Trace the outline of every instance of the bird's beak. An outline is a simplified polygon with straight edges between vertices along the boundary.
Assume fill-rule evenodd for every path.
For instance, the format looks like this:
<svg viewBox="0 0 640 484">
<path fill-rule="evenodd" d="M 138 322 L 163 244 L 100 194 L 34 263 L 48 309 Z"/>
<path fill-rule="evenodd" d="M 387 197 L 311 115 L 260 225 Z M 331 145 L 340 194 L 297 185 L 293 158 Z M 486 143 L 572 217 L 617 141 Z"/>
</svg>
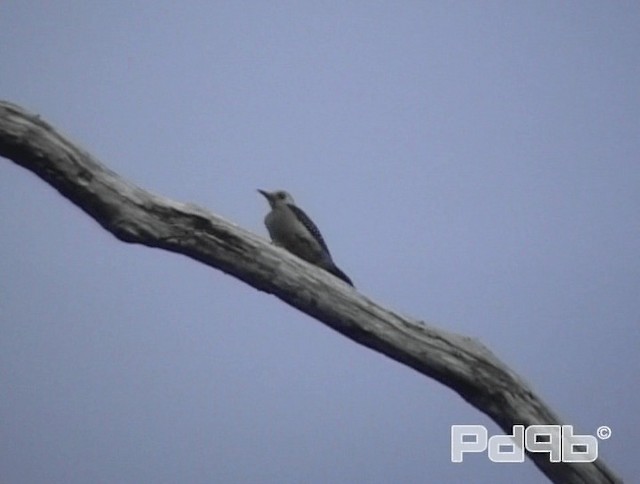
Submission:
<svg viewBox="0 0 640 484">
<path fill-rule="evenodd" d="M 256 190 L 265 197 L 270 204 L 271 204 L 273 197 L 273 196 L 270 192 L 260 189 Z"/>
</svg>

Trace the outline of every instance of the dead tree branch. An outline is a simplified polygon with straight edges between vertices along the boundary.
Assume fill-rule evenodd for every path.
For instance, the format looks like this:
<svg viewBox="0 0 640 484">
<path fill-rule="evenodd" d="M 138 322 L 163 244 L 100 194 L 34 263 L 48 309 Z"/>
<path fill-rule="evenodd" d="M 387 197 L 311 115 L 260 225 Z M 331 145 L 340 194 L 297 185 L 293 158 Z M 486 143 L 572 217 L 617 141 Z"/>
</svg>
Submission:
<svg viewBox="0 0 640 484">
<path fill-rule="evenodd" d="M 276 247 L 259 237 L 195 205 L 175 202 L 143 190 L 111 171 L 40 118 L 11 103 L 0 101 L 0 155 L 33 172 L 71 201 L 121 241 L 149 246 L 182 254 L 233 276 L 262 291 L 270 293 L 356 342 L 385 355 L 451 388 L 472 405 L 495 421 L 509 435 L 513 425 L 562 425 L 561 421 L 524 381 L 477 341 L 400 316 L 382 307 L 335 278 Z M 536 453 L 528 455 L 550 480 L 557 483 L 613 483 L 622 481 L 599 459 L 590 464 L 549 463 L 547 454 Z"/>
</svg>

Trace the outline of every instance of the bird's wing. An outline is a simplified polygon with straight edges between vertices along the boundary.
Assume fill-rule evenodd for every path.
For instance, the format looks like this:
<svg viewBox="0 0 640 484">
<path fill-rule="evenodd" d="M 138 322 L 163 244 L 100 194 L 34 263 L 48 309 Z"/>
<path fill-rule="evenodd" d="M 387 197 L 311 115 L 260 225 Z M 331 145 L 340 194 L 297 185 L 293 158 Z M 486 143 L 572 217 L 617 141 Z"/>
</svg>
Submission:
<svg viewBox="0 0 640 484">
<path fill-rule="evenodd" d="M 295 205 L 289 203 L 288 206 L 292 212 L 298 219 L 306 228 L 318 242 L 325 251 L 330 255 L 329 250 L 318 228 L 306 214 L 304 211 Z"/>
</svg>

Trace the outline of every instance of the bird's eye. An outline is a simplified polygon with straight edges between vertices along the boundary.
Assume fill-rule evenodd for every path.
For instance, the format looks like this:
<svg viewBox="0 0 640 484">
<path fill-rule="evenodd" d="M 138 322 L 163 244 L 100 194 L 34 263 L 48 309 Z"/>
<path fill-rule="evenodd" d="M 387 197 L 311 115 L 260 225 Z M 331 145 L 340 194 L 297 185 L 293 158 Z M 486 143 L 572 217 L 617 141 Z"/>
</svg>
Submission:
<svg viewBox="0 0 640 484">
<path fill-rule="evenodd" d="M 279 192 L 277 195 L 278 198 L 280 199 L 284 199 L 285 197 L 285 196 L 284 192 Z"/>
</svg>

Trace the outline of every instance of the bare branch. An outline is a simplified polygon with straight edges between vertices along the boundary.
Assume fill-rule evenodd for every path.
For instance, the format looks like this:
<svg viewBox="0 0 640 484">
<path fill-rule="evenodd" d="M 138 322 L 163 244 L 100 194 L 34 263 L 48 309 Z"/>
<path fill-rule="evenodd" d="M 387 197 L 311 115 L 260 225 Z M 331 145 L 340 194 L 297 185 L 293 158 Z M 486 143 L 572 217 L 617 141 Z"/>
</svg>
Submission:
<svg viewBox="0 0 640 484">
<path fill-rule="evenodd" d="M 524 381 L 477 341 L 400 316 L 380 306 L 329 274 L 308 264 L 261 238 L 195 205 L 180 203 L 155 195 L 136 186 L 108 169 L 89 154 L 75 145 L 38 117 L 13 104 L 0 101 L 0 154 L 36 174 L 79 207 L 120 240 L 179 253 L 231 275 L 262 291 L 272 294 L 360 344 L 379 352 L 451 388 L 471 404 L 494 420 L 507 433 L 511 434 L 513 425 L 562 425 L 561 421 Z M 558 483 L 613 483 L 622 481 L 600 460 L 583 464 L 549 463 L 547 454 L 528 454 L 550 481 Z"/>
</svg>

